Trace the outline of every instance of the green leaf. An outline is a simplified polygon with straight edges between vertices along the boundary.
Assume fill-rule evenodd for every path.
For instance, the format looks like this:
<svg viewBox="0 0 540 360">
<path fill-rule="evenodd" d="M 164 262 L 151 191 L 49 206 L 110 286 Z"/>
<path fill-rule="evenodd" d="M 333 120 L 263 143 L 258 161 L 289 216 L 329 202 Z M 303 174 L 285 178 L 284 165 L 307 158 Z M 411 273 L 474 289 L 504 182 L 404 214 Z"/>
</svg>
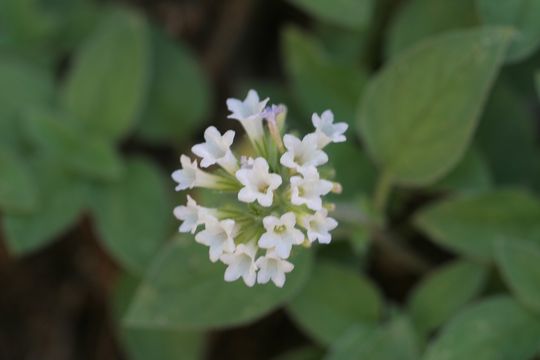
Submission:
<svg viewBox="0 0 540 360">
<path fill-rule="evenodd" d="M 442 179 L 432 186 L 435 190 L 462 192 L 474 192 L 487 190 L 492 187 L 492 180 L 489 168 L 485 160 L 477 150 L 471 148 L 464 156 L 454 169 Z"/>
<path fill-rule="evenodd" d="M 324 360 L 356 360 L 360 359 L 379 360 L 415 360 L 419 358 L 419 341 L 414 329 L 408 318 L 404 316 L 399 316 L 388 323 L 377 328 L 367 328 L 359 326 L 353 326 L 334 343 Z"/>
<path fill-rule="evenodd" d="M 540 311 L 540 246 L 534 243 L 518 242 L 510 240 L 504 240 L 498 243 L 496 249 L 496 260 L 504 278 L 515 295 L 523 304 L 537 311 Z"/>
<path fill-rule="evenodd" d="M 394 183 L 410 185 L 427 185 L 441 178 L 457 164 L 466 150 L 491 85 L 498 71 L 510 38 L 510 31 L 497 29 L 479 29 L 448 34 L 434 37 L 403 53 L 385 67 L 369 84 L 364 94 L 359 115 L 360 130 L 369 152 L 384 174 Z"/>
<path fill-rule="evenodd" d="M 165 141 L 181 141 L 189 137 L 190 133 L 201 125 L 200 121 L 209 113 L 211 106 L 209 84 L 192 53 L 181 44 L 175 42 L 155 30 L 152 34 L 154 56 L 153 61 L 153 77 L 150 85 L 148 102 L 142 118 L 139 130 L 139 134 L 143 139 L 154 142 Z"/>
<path fill-rule="evenodd" d="M 501 25 L 514 27 L 518 32 L 508 51 L 507 61 L 512 62 L 516 62 L 525 59 L 538 49 L 540 45 L 540 0 L 477 0 L 476 2 L 479 14 L 484 23 L 488 25 Z"/>
<path fill-rule="evenodd" d="M 450 321 L 438 337 L 428 348 L 423 360 L 461 360 L 465 359 L 486 360 L 496 359 L 501 360 L 531 359 L 540 346 L 540 320 L 534 317 L 509 298 L 503 296 L 488 299 L 480 303 L 471 306 L 464 310 Z"/>
<path fill-rule="evenodd" d="M 323 21 L 337 25 L 354 29 L 366 27 L 370 21 L 374 5 L 372 0 L 288 0 L 292 3 L 313 16 Z"/>
<path fill-rule="evenodd" d="M 309 276 L 312 260 L 312 252 L 304 249 L 300 249 L 289 259 L 296 267 L 288 276 L 284 287 L 280 289 L 271 284 L 261 285 L 249 288 L 241 280 L 231 283 L 225 282 L 223 278 L 225 269 L 224 264 L 209 262 L 207 248 L 195 242 L 192 236 L 185 235 L 171 242 L 155 260 L 138 291 L 125 319 L 126 325 L 164 329 L 193 329 L 216 328 L 245 324 L 261 317 L 285 303 L 301 288 Z"/>
<path fill-rule="evenodd" d="M 495 242 L 500 239 L 525 239 L 529 241 L 540 241 L 540 203 L 534 195 L 524 190 L 505 189 L 484 193 L 458 196 L 442 201 L 423 209 L 415 215 L 415 224 L 436 242 L 444 247 L 462 254 L 482 260 L 490 260 L 493 255 Z"/>
<path fill-rule="evenodd" d="M 53 161 L 40 159 L 35 165 L 35 178 L 40 180 L 37 184 L 41 197 L 39 205 L 35 211 L 27 214 L 13 215 L 5 214 L 2 219 L 6 237 L 7 246 L 10 252 L 17 255 L 23 255 L 40 249 L 55 239 L 65 231 L 79 218 L 87 203 L 88 194 L 86 186 L 78 179 L 68 174 Z"/>
<path fill-rule="evenodd" d="M 306 347 L 296 348 L 287 352 L 276 357 L 272 358 L 272 360 L 322 360 L 322 351 L 316 347 L 310 346 L 304 346 Z"/>
<path fill-rule="evenodd" d="M 53 79 L 51 75 L 42 69 L 31 65 L 19 58 L 0 53 L 0 143 L 12 145 L 17 145 L 20 141 L 20 132 L 18 126 L 19 118 L 22 112 L 30 106 L 36 106 L 48 104 L 52 102 L 55 94 Z"/>
<path fill-rule="evenodd" d="M 160 170 L 150 162 L 139 159 L 132 159 L 128 163 L 122 177 L 118 182 L 96 186 L 93 204 L 93 215 L 97 229 L 101 239 L 112 255 L 127 269 L 136 273 L 142 273 L 160 247 L 170 235 L 172 215 L 172 207 L 169 195 L 166 190 L 166 182 Z"/>
<path fill-rule="evenodd" d="M 317 341 L 324 345 L 332 343 L 350 327 L 356 323 L 373 325 L 379 318 L 381 313 L 381 297 L 377 290 L 371 282 L 359 273 L 350 270 L 344 267 L 328 262 L 319 262 L 315 267 L 311 277 L 302 290 L 291 302 L 287 308 L 294 320 L 311 336 Z"/>
<path fill-rule="evenodd" d="M 538 151 L 535 122 L 536 115 L 530 106 L 530 98 L 520 95 L 506 84 L 501 82 L 495 86 L 488 102 L 475 139 L 478 147 L 485 155 L 496 183 L 506 185 L 519 185 L 530 187 L 534 185 L 536 180 L 540 179 L 540 159 L 537 155 Z M 505 143 L 509 146 L 500 146 Z"/>
<path fill-rule="evenodd" d="M 24 116 L 24 130 L 25 134 L 38 151 L 45 153 L 62 163 L 69 169 L 82 175 L 102 180 L 109 180 L 116 179 L 121 175 L 123 168 L 122 160 L 114 148 L 109 142 L 88 134 L 77 128 L 73 127 L 72 119 L 63 114 L 44 109 L 37 108 L 28 110 Z"/>
<path fill-rule="evenodd" d="M 15 153 L 6 147 L 0 145 L 0 211 L 7 213 L 29 212 L 36 209 L 38 202 L 38 193 L 36 190 L 32 173 L 26 164 L 26 160 Z"/>
<path fill-rule="evenodd" d="M 392 57 L 419 41 L 424 39 L 432 35 L 443 33 L 450 30 L 456 30 L 462 28 L 467 28 L 477 24 L 474 1 L 468 0 L 413 0 L 408 2 L 403 3 L 390 27 L 385 52 L 388 57 Z"/>
<path fill-rule="evenodd" d="M 537 92 L 539 97 L 540 97 L 540 71 L 537 71 L 536 73 L 535 80 Z"/>
<path fill-rule="evenodd" d="M 124 345 L 126 348 L 129 359 L 138 360 L 170 360 L 174 359 L 191 360 L 199 360 L 203 358 L 204 342 L 204 335 L 194 332 L 186 332 L 163 329 L 146 329 L 128 328 L 123 330 Z"/>
<path fill-rule="evenodd" d="M 70 73 L 64 88 L 63 99 L 66 108 L 82 128 L 90 134 L 112 139 L 117 139 L 125 135 L 130 129 L 139 116 L 144 104 L 149 73 L 149 39 L 147 25 L 142 17 L 131 11 L 117 9 L 108 13 L 98 27 L 96 31 L 87 41 L 77 55 L 74 66 Z"/>
<path fill-rule="evenodd" d="M 334 112 L 337 121 L 352 123 L 355 115 L 357 103 L 364 85 L 366 76 L 363 71 L 349 64 L 332 59 L 322 48 L 318 42 L 307 34 L 293 27 L 288 27 L 282 34 L 283 48 L 286 70 L 291 81 L 292 89 L 306 117 L 305 124 L 311 128 L 311 114 L 315 112 L 319 113 L 329 108 Z"/>
<path fill-rule="evenodd" d="M 415 288 L 408 302 L 408 308 L 412 318 L 418 330 L 422 333 L 428 333 L 441 325 L 453 315 L 457 311 L 479 294 L 485 282 L 487 275 L 486 268 L 474 263 L 460 260 L 444 266 L 432 273 Z"/>
</svg>

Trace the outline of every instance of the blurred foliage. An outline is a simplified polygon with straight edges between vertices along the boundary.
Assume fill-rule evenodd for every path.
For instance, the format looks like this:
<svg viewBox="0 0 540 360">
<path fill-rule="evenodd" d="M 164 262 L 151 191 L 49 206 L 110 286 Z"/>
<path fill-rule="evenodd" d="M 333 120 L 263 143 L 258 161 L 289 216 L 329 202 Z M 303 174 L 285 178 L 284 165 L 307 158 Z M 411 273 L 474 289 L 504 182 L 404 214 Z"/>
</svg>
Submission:
<svg viewBox="0 0 540 360">
<path fill-rule="evenodd" d="M 538 124 L 540 119 L 540 0 L 315 0 L 252 3 L 253 24 L 242 24 L 225 1 L 221 7 L 239 28 L 264 46 L 252 45 L 258 56 L 237 54 L 226 76 L 217 73 L 196 42 L 210 35 L 190 37 L 166 26 L 147 7 L 92 0 L 1 0 L 0 5 L 0 217 L 3 242 L 11 257 L 19 259 L 40 252 L 69 235 L 78 239 L 89 232 L 118 267 L 119 278 L 111 295 L 118 338 L 130 359 L 204 359 L 210 355 L 209 333 L 227 336 L 229 329 L 252 325 L 264 327 L 280 308 L 301 337 L 263 356 L 283 360 L 327 359 L 450 360 L 476 359 L 527 360 L 540 354 L 540 157 Z M 178 154 L 200 140 L 202 127 L 211 123 L 226 129 L 223 100 L 250 87 L 288 106 L 289 128 L 302 131 L 311 127 L 311 114 L 331 108 L 339 121 L 349 123 L 348 142 L 329 148 L 337 180 L 343 185 L 343 194 L 334 197 L 339 225 L 331 246 L 294 253 L 296 267 L 283 289 L 223 282 L 223 265 L 208 262 L 205 248 L 195 244 L 191 235 L 175 236 L 172 208 L 183 199 L 173 195 L 173 183 L 166 177 L 177 165 Z M 273 35 L 253 27 L 264 27 L 267 13 L 280 18 Z M 277 338 L 288 336 L 286 331 L 270 333 Z M 215 26 L 223 37 L 235 35 Z M 233 46 L 218 36 L 220 46 Z M 259 341 L 268 341 L 269 329 Z"/>
</svg>

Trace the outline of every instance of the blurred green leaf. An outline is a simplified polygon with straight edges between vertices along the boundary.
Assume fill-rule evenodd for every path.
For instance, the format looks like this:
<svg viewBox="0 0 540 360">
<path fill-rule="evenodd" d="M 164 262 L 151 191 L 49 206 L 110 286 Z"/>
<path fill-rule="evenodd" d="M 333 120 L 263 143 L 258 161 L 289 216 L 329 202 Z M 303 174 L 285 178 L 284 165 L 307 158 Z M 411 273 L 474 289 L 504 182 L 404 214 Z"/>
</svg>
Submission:
<svg viewBox="0 0 540 360">
<path fill-rule="evenodd" d="M 261 285 L 249 288 L 240 280 L 233 283 L 224 282 L 225 265 L 209 262 L 207 248 L 195 242 L 192 236 L 180 236 L 169 244 L 156 259 L 138 291 L 125 319 L 125 323 L 129 326 L 164 329 L 193 329 L 216 328 L 244 324 L 259 318 L 285 303 L 301 288 L 309 276 L 312 262 L 312 252 L 301 248 L 292 255 L 291 261 L 296 267 L 288 276 L 284 287 L 280 289 L 271 284 Z"/>
<path fill-rule="evenodd" d="M 8 144 L 13 146 L 18 144 L 20 139 L 20 133 L 18 125 L 20 118 L 21 112 L 31 106 L 48 104 L 52 102 L 55 94 L 54 84 L 52 76 L 44 70 L 38 67 L 29 64 L 20 58 L 0 53 L 0 143 Z"/>
<path fill-rule="evenodd" d="M 337 121 L 344 121 L 352 124 L 358 100 L 364 85 L 366 76 L 364 72 L 350 64 L 332 59 L 322 48 L 315 38 L 311 37 L 306 33 L 294 27 L 289 27 L 282 32 L 283 49 L 285 60 L 285 65 L 295 95 L 306 117 L 304 124 L 311 127 L 311 114 L 315 112 L 319 113 L 329 108 L 334 112 Z"/>
<path fill-rule="evenodd" d="M 148 84 L 150 52 L 148 28 L 145 20 L 136 13 L 126 9 L 116 9 L 109 12 L 104 18 L 93 35 L 89 38 L 77 55 L 74 66 L 71 71 L 64 88 L 63 99 L 66 108 L 82 128 L 90 134 L 100 136 L 109 139 L 119 139 L 127 133 L 138 118 L 145 102 L 146 88 Z"/>
<path fill-rule="evenodd" d="M 379 360 L 415 360 L 419 358 L 419 341 L 414 329 L 409 319 L 403 315 L 395 318 L 388 323 L 377 328 L 352 327 L 333 344 L 325 360 L 356 360 L 360 359 Z"/>
<path fill-rule="evenodd" d="M 518 299 L 525 305 L 537 311 L 540 311 L 540 247 L 538 244 L 522 242 L 517 242 L 512 239 L 500 241 L 497 245 L 495 255 L 498 266 L 501 270 L 502 274 L 509 286 L 515 294 Z"/>
<path fill-rule="evenodd" d="M 433 185 L 433 188 L 444 191 L 469 192 L 481 191 L 490 189 L 492 185 L 492 181 L 489 168 L 483 156 L 475 149 L 469 149 L 461 160 L 452 171 L 439 181 Z"/>
<path fill-rule="evenodd" d="M 520 95 L 504 83 L 498 83 L 495 87 L 486 106 L 486 110 L 480 123 L 476 138 L 476 143 L 485 156 L 491 169 L 495 181 L 499 184 L 512 185 L 517 184 L 530 187 L 540 178 L 540 160 L 536 132 L 535 115 L 530 106 L 530 99 Z"/>
<path fill-rule="evenodd" d="M 321 350 L 315 347 L 311 346 L 304 346 L 306 347 L 296 348 L 287 352 L 276 357 L 272 358 L 272 360 L 320 360 L 323 358 Z"/>
<path fill-rule="evenodd" d="M 370 82 L 363 98 L 359 119 L 359 126 L 368 150 L 386 177 L 395 183 L 411 185 L 426 185 L 445 175 L 459 162 L 467 147 L 488 92 L 501 64 L 510 36 L 508 31 L 497 29 L 482 29 L 453 33 L 432 38 L 404 53 L 386 66 L 384 70 Z"/>
<path fill-rule="evenodd" d="M 147 360 L 151 359 L 160 360 L 184 359 L 187 360 L 199 360 L 203 359 L 204 339 L 203 333 L 172 330 L 166 329 L 149 329 L 133 327 L 124 327 L 120 326 L 120 338 L 125 351 L 129 355 L 129 359 L 138 360 Z M 115 318 L 120 322 L 125 314 L 138 286 L 140 285 L 141 279 L 130 273 L 123 273 L 117 282 L 114 290 L 113 299 L 113 309 L 115 314 Z"/>
<path fill-rule="evenodd" d="M 88 134 L 77 128 L 73 127 L 72 119 L 64 114 L 41 108 L 29 109 L 24 116 L 24 131 L 29 140 L 36 146 L 38 150 L 48 154 L 64 164 L 70 169 L 82 175 L 102 180 L 109 180 L 116 179 L 120 176 L 123 169 L 122 159 L 109 142 Z"/>
<path fill-rule="evenodd" d="M 313 16 L 323 21 L 350 28 L 359 28 L 366 27 L 370 22 L 374 5 L 372 0 L 288 0 L 293 4 L 297 6 Z"/>
<path fill-rule="evenodd" d="M 153 78 L 150 84 L 148 102 L 140 123 L 139 135 L 146 140 L 155 142 L 164 141 L 180 141 L 186 139 L 192 131 L 201 125 L 200 121 L 208 114 L 211 106 L 209 84 L 192 53 L 180 43 L 175 43 L 159 31 L 154 31 L 152 35 L 153 45 Z"/>
<path fill-rule="evenodd" d="M 540 45 L 540 0 L 476 0 L 478 11 L 483 22 L 487 25 L 502 25 L 514 27 L 518 32 L 512 42 L 508 51 L 507 58 L 508 62 L 517 62 L 531 55 Z"/>
<path fill-rule="evenodd" d="M 30 212 L 38 207 L 38 193 L 35 186 L 33 175 L 27 164 L 25 159 L 6 147 L 0 145 L 0 210 L 5 213 L 19 213 Z"/>
<path fill-rule="evenodd" d="M 478 295 L 486 281 L 487 271 L 485 267 L 468 261 L 458 260 L 442 267 L 431 273 L 414 289 L 408 303 L 408 308 L 416 327 L 421 333 L 426 334 L 440 326 L 447 320 L 458 310 Z"/>
<path fill-rule="evenodd" d="M 142 159 L 132 159 L 127 163 L 126 170 L 121 179 L 117 182 L 96 186 L 92 212 L 100 238 L 113 256 L 127 269 L 136 273 L 143 273 L 150 261 L 169 236 L 171 231 L 172 207 L 169 195 L 166 190 L 166 181 L 160 170 L 153 164 Z"/>
<path fill-rule="evenodd" d="M 398 11 L 396 17 L 391 24 L 388 35 L 385 52 L 388 57 L 392 57 L 419 41 L 430 36 L 451 30 L 472 27 L 478 23 L 474 5 L 474 1 L 468 0 L 413 0 L 408 2 L 404 2 Z"/>
<path fill-rule="evenodd" d="M 415 215 L 415 224 L 436 242 L 444 247 L 462 254 L 482 260 L 490 260 L 493 255 L 495 242 L 500 239 L 524 239 L 528 241 L 540 241 L 540 202 L 533 194 L 524 190 L 510 189 L 502 189 L 485 193 L 457 196 L 438 202 L 423 209 Z"/>
<path fill-rule="evenodd" d="M 422 359 L 427 360 L 461 360 L 465 359 L 486 360 L 504 360 L 531 359 L 540 345 L 540 320 L 534 317 L 508 297 L 502 296 L 491 298 L 477 304 L 471 305 L 451 320 L 431 345 Z"/>
<path fill-rule="evenodd" d="M 381 314 L 381 297 L 377 290 L 371 282 L 361 274 L 350 270 L 345 267 L 329 262 L 320 261 L 314 268 L 312 276 L 301 291 L 290 303 L 287 308 L 295 321 L 311 336 L 317 341 L 325 345 L 331 343 L 335 340 L 354 324 L 363 324 L 372 325 L 378 320 Z"/>
<path fill-rule="evenodd" d="M 21 255 L 38 250 L 57 238 L 63 232 L 78 219 L 86 205 L 88 196 L 87 187 L 78 179 L 68 174 L 53 161 L 40 159 L 34 166 L 35 178 L 40 180 L 36 183 L 41 196 L 39 206 L 35 211 L 28 214 L 14 215 L 5 214 L 2 219 L 6 237 L 7 246 L 10 252 L 17 255 Z"/>
<path fill-rule="evenodd" d="M 536 73 L 535 80 L 536 84 L 536 88 L 539 98 L 540 96 L 540 71 L 537 71 Z"/>
</svg>

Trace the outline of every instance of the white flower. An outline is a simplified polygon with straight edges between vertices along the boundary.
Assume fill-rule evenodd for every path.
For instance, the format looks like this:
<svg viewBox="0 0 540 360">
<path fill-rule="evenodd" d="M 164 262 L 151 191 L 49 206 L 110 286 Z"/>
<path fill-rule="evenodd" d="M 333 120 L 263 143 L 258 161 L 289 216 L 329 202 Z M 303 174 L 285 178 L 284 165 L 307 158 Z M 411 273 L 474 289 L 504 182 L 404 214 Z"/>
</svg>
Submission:
<svg viewBox="0 0 540 360">
<path fill-rule="evenodd" d="M 316 168 L 311 167 L 302 170 L 303 177 L 297 176 L 292 176 L 290 180 L 291 188 L 291 202 L 295 205 L 300 205 L 304 204 L 312 210 L 317 211 L 322 209 L 322 203 L 321 196 L 325 195 L 331 191 L 333 187 L 333 183 L 324 179 L 320 179 L 319 174 Z"/>
<path fill-rule="evenodd" d="M 279 257 L 276 253 L 272 251 L 268 251 L 266 255 L 258 258 L 255 265 L 259 268 L 257 275 L 257 282 L 261 284 L 267 283 L 271 279 L 275 285 L 281 288 L 285 282 L 285 274 L 290 272 L 294 269 L 294 265 L 288 261 Z"/>
<path fill-rule="evenodd" d="M 207 246 L 209 246 L 209 256 L 211 261 L 215 262 L 220 258 L 223 253 L 231 253 L 235 251 L 235 246 L 234 237 L 237 231 L 235 221 L 231 219 L 219 220 L 212 216 L 208 216 L 205 222 L 205 229 L 197 234 L 195 238 L 197 242 Z"/>
<path fill-rule="evenodd" d="M 313 214 L 303 217 L 302 222 L 307 231 L 307 235 L 310 242 L 313 242 L 317 240 L 322 244 L 326 244 L 330 243 L 331 239 L 330 231 L 336 228 L 338 224 L 336 220 L 332 218 L 327 216 L 327 209 L 323 209 Z"/>
<path fill-rule="evenodd" d="M 174 214 L 176 218 L 183 221 L 179 228 L 179 232 L 189 232 L 194 233 L 199 225 L 203 224 L 207 217 L 212 213 L 212 209 L 209 209 L 198 205 L 194 199 L 187 195 L 187 206 L 177 206 L 174 210 Z"/>
<path fill-rule="evenodd" d="M 230 130 L 221 135 L 219 131 L 213 126 L 206 128 L 204 135 L 205 142 L 193 146 L 192 151 L 194 154 L 202 158 L 200 165 L 205 168 L 217 163 L 230 173 L 234 173 L 238 168 L 237 160 L 230 149 L 235 135 L 234 131 Z"/>
<path fill-rule="evenodd" d="M 258 157 L 253 162 L 253 166 L 250 168 L 242 168 L 236 172 L 236 177 L 244 187 L 238 192 L 238 200 L 249 203 L 254 202 L 256 199 L 261 206 L 268 207 L 272 205 L 273 197 L 273 191 L 275 190 L 281 185 L 282 181 L 281 177 L 277 174 L 269 173 L 269 166 L 266 160 L 262 157 Z"/>
<path fill-rule="evenodd" d="M 198 168 L 196 159 L 192 163 L 188 156 L 182 155 L 180 159 L 182 169 L 177 170 L 172 173 L 172 179 L 178 183 L 175 189 L 177 191 L 188 189 L 192 189 L 194 187 L 198 187 L 217 188 L 218 186 L 219 177 L 205 172 Z"/>
<path fill-rule="evenodd" d="M 272 216 L 268 216 L 263 219 L 263 224 L 266 231 L 259 239 L 258 244 L 261 248 L 270 249 L 276 248 L 275 249 L 276 254 L 282 258 L 288 258 L 290 254 L 292 246 L 301 244 L 304 239 L 304 234 L 299 230 L 295 228 L 296 220 L 294 213 L 288 211 L 279 218 Z"/>
<path fill-rule="evenodd" d="M 318 144 L 319 148 L 322 148 L 331 142 L 336 143 L 343 142 L 347 140 L 344 134 L 348 128 L 348 124 L 343 122 L 334 124 L 334 115 L 331 110 L 326 110 L 320 116 L 315 113 L 312 116 L 312 121 L 313 125 L 316 129 L 316 133 L 318 136 Z"/>
<path fill-rule="evenodd" d="M 307 167 L 315 167 L 323 164 L 328 161 L 328 157 L 326 153 L 318 148 L 318 136 L 314 133 L 308 134 L 301 140 L 294 136 L 289 134 L 286 134 L 283 139 L 284 146 L 288 150 L 281 156 L 280 163 L 289 168 L 296 169 L 298 172 Z"/>
<path fill-rule="evenodd" d="M 224 254 L 221 257 L 221 261 L 228 266 L 225 272 L 224 277 L 225 281 L 232 282 L 242 277 L 246 285 L 251 287 L 255 284 L 257 268 L 254 260 L 257 250 L 256 246 L 252 243 L 240 244 L 235 249 L 234 253 Z"/>
<path fill-rule="evenodd" d="M 263 112 L 269 99 L 268 97 L 260 102 L 258 93 L 254 90 L 249 90 L 248 94 L 244 101 L 232 98 L 227 99 L 226 101 L 228 109 L 231 113 L 228 118 L 239 120 L 244 128 L 248 136 L 252 141 L 256 141 L 262 138 L 264 134 L 263 129 Z"/>
</svg>

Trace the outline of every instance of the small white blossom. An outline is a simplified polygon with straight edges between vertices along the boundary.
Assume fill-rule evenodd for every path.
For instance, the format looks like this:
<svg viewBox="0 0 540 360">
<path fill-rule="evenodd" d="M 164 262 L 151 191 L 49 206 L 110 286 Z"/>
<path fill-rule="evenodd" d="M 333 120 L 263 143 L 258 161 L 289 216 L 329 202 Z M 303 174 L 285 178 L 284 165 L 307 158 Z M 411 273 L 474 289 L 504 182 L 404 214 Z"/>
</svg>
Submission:
<svg viewBox="0 0 540 360">
<path fill-rule="evenodd" d="M 263 112 L 269 99 L 267 98 L 261 101 L 260 102 L 258 93 L 254 90 L 249 90 L 248 94 L 244 101 L 232 98 L 230 98 L 226 101 L 228 109 L 232 113 L 227 117 L 240 121 L 248 136 L 253 141 L 257 141 L 262 138 L 264 134 L 263 127 Z"/>
<path fill-rule="evenodd" d="M 310 215 L 303 217 L 302 222 L 307 231 L 307 236 L 310 242 L 317 241 L 322 244 L 326 244 L 330 243 L 331 239 L 330 231 L 336 228 L 338 224 L 336 220 L 332 218 L 327 216 L 327 209 L 323 209 L 318 211 L 312 215 Z"/>
<path fill-rule="evenodd" d="M 257 267 L 254 260 L 257 250 L 256 246 L 252 243 L 246 244 L 239 244 L 233 253 L 223 254 L 220 260 L 228 266 L 225 272 L 224 277 L 225 281 L 232 282 L 242 277 L 246 285 L 250 287 L 255 284 L 256 278 Z"/>
<path fill-rule="evenodd" d="M 194 199 L 187 195 L 187 206 L 177 206 L 174 210 L 174 214 L 176 218 L 183 221 L 179 228 L 179 232 L 189 232 L 194 233 L 199 225 L 203 224 L 207 216 L 211 214 L 213 210 L 198 205 Z"/>
<path fill-rule="evenodd" d="M 209 246 L 209 256 L 211 261 L 216 262 L 225 253 L 231 253 L 235 251 L 235 247 L 234 237 L 237 231 L 235 221 L 231 219 L 219 220 L 212 216 L 208 216 L 205 222 L 205 229 L 197 234 L 195 238 L 197 242 L 207 246 Z"/>
<path fill-rule="evenodd" d="M 257 282 L 261 284 L 267 283 L 270 279 L 277 286 L 281 288 L 285 282 L 285 274 L 290 272 L 294 269 L 294 265 L 288 261 L 279 257 L 276 253 L 272 251 L 268 251 L 266 255 L 258 258 L 256 264 L 259 269 L 257 276 Z"/>
<path fill-rule="evenodd" d="M 280 163 L 285 166 L 300 171 L 308 167 L 315 167 L 323 164 L 327 162 L 328 158 L 327 154 L 318 147 L 318 136 L 314 133 L 308 134 L 301 140 L 294 136 L 289 134 L 286 134 L 283 139 L 284 146 L 288 150 L 281 156 Z"/>
<path fill-rule="evenodd" d="M 238 164 L 236 159 L 230 149 L 234 139 L 235 133 L 232 129 L 221 135 L 219 131 L 213 126 L 206 128 L 204 135 L 205 142 L 193 146 L 192 151 L 194 154 L 202 158 L 200 165 L 204 168 L 208 167 L 217 163 L 230 173 L 234 173 L 238 168 Z"/>
<path fill-rule="evenodd" d="M 203 171 L 198 168 L 196 159 L 192 163 L 188 156 L 182 155 L 180 159 L 182 169 L 177 170 L 172 173 L 172 179 L 178 183 L 175 189 L 177 191 L 188 189 L 195 187 L 217 188 L 219 178 L 216 176 Z"/>
<path fill-rule="evenodd" d="M 269 166 L 266 160 L 262 157 L 258 157 L 253 162 L 253 166 L 250 168 L 242 168 L 236 172 L 236 177 L 244 187 L 238 192 L 238 200 L 249 203 L 256 201 L 262 206 L 267 207 L 271 206 L 273 201 L 273 191 L 277 189 L 282 183 L 282 178 L 277 174 L 269 173 Z"/>
<path fill-rule="evenodd" d="M 266 216 L 263 220 L 263 224 L 266 231 L 260 238 L 258 244 L 261 248 L 268 249 L 275 249 L 276 254 L 282 258 L 288 258 L 290 254 L 292 246 L 301 244 L 304 239 L 304 234 L 299 230 L 295 228 L 296 222 L 296 218 L 293 212 L 287 212 L 279 218 L 274 216 Z"/>
<path fill-rule="evenodd" d="M 320 179 L 319 174 L 316 168 L 311 167 L 303 169 L 301 173 L 304 177 L 296 176 L 292 176 L 290 180 L 291 188 L 291 202 L 295 205 L 305 205 L 312 210 L 317 211 L 322 209 L 322 203 L 321 196 L 328 194 L 334 186 L 332 182 L 322 179 Z"/>
<path fill-rule="evenodd" d="M 343 122 L 339 123 L 333 123 L 334 119 L 334 115 L 332 111 L 326 110 L 320 116 L 315 113 L 312 116 L 312 121 L 313 125 L 316 129 L 316 133 L 318 137 L 318 147 L 322 148 L 327 145 L 331 142 L 338 143 L 346 141 L 344 134 L 348 128 L 348 124 Z"/>
</svg>

